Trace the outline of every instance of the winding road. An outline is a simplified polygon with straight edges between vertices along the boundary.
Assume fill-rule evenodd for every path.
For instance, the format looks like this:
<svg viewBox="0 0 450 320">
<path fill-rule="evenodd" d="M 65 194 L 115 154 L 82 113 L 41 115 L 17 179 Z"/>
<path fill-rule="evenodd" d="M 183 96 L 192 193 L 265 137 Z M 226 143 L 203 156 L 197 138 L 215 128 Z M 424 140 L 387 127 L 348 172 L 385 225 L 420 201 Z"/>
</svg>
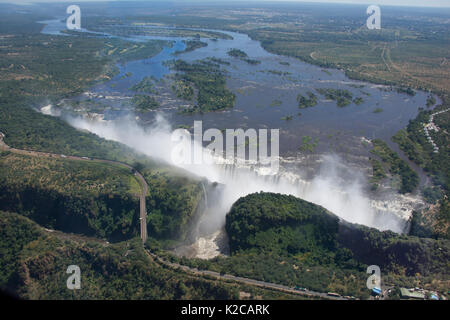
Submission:
<svg viewBox="0 0 450 320">
<path fill-rule="evenodd" d="M 5 150 L 19 154 L 43 157 L 55 158 L 65 160 L 89 161 L 121 166 L 130 170 L 140 182 L 141 187 L 140 202 L 140 233 L 145 251 L 151 259 L 158 263 L 174 269 L 179 269 L 192 274 L 198 277 L 211 277 L 225 281 L 233 281 L 248 285 L 279 291 L 285 293 L 293 294 L 308 297 L 314 297 L 338 300 L 349 300 L 348 298 L 340 296 L 331 296 L 327 293 L 323 293 L 309 290 L 300 291 L 287 286 L 241 277 L 216 272 L 207 270 L 200 270 L 183 265 L 167 261 L 148 250 L 145 245 L 147 239 L 146 210 L 146 203 L 145 199 L 149 189 L 146 181 L 143 176 L 130 165 L 117 161 L 75 156 L 67 156 L 62 154 L 58 154 L 17 149 L 8 146 L 3 140 L 5 135 L 0 131 L 0 150 Z"/>
</svg>

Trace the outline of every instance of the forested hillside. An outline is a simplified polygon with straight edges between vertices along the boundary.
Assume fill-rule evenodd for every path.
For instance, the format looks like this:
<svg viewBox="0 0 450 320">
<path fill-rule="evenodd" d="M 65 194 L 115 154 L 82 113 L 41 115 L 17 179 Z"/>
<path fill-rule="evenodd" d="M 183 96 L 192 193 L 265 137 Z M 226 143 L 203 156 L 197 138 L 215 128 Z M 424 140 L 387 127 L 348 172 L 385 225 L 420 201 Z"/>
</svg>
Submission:
<svg viewBox="0 0 450 320">
<path fill-rule="evenodd" d="M 72 160 L 65 160 L 34 156 L 19 155 L 8 151 L 1 151 L 0 156 L 0 209 L 17 212 L 31 218 L 42 226 L 67 232 L 72 232 L 116 240 L 122 240 L 138 235 L 138 197 L 141 191 L 138 181 L 129 171 L 121 167 L 106 164 Z"/>
<path fill-rule="evenodd" d="M 61 234 L 45 232 L 33 222 L 19 215 L 0 211 L 0 235 L 3 240 L 0 244 L 1 259 L 0 278 L 0 287 L 22 298 L 31 299 L 232 299 L 238 297 L 238 286 L 230 284 L 223 284 L 216 281 L 200 279 L 166 269 L 153 262 L 145 252 L 138 238 L 112 245 L 100 241 Z M 81 270 L 81 285 L 83 290 L 68 290 L 66 286 L 68 276 L 66 272 L 67 266 L 77 264 Z"/>
<path fill-rule="evenodd" d="M 385 283 L 401 285 L 418 282 L 425 287 L 433 287 L 444 291 L 449 282 L 448 263 L 450 256 L 450 241 L 426 239 L 398 234 L 388 231 L 382 232 L 375 229 L 340 221 L 337 217 L 321 207 L 292 196 L 267 193 L 257 193 L 239 199 L 233 206 L 226 219 L 226 229 L 229 237 L 232 256 L 229 263 L 220 259 L 216 261 L 224 270 L 273 281 L 280 281 L 294 285 L 301 285 L 318 290 L 326 290 L 335 289 L 343 294 L 364 295 L 364 272 L 368 265 L 380 265 Z M 290 275 L 283 280 L 279 278 L 279 274 L 286 274 Z M 320 280 L 313 280 L 320 274 Z"/>
</svg>

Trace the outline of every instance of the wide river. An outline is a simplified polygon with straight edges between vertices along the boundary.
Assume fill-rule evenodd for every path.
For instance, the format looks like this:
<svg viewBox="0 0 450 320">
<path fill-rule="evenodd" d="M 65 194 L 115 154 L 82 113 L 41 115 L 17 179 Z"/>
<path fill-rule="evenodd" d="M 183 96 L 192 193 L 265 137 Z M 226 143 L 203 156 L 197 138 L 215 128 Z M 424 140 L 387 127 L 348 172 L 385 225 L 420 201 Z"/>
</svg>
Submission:
<svg viewBox="0 0 450 320">
<path fill-rule="evenodd" d="M 403 233 L 407 227 L 404 222 L 421 200 L 416 196 L 403 196 L 396 194 L 388 187 L 375 194 L 368 194 L 367 173 L 371 170 L 368 166 L 370 139 L 380 138 L 392 145 L 390 138 L 417 116 L 419 107 L 425 107 L 428 94 L 418 91 L 415 96 L 399 93 L 386 87 L 348 79 L 341 70 L 325 69 L 302 62 L 297 59 L 272 54 L 263 49 L 259 43 L 240 33 L 202 29 L 188 29 L 192 30 L 221 32 L 231 39 L 200 38 L 208 46 L 189 52 L 174 54 L 185 49 L 184 41 L 190 38 L 134 35 L 121 38 L 138 42 L 158 39 L 171 41 L 173 45 L 165 47 L 157 56 L 119 65 L 120 73 L 111 80 L 91 88 L 89 92 L 77 98 L 81 101 L 89 99 L 107 106 L 96 115 L 103 122 L 125 123 L 131 113 L 143 131 L 133 131 L 134 139 L 91 124 L 76 122 L 75 126 L 89 130 L 110 139 L 118 140 L 150 155 L 154 155 L 148 148 L 156 148 L 147 142 L 136 143 L 140 134 L 149 141 L 153 138 L 146 134 L 145 127 L 152 129 L 158 116 L 162 115 L 167 123 L 174 128 L 180 125 L 192 126 L 195 120 L 203 120 L 203 130 L 210 128 L 227 129 L 247 128 L 262 129 L 280 129 L 280 148 L 282 170 L 279 176 L 267 178 L 231 167 L 211 168 L 191 171 L 228 186 L 224 198 L 207 210 L 212 218 L 206 220 L 211 225 L 197 244 L 196 255 L 202 257 L 212 257 L 219 251 L 213 242 L 219 238 L 217 231 L 223 224 L 226 213 L 233 202 L 243 195 L 261 190 L 293 194 L 323 206 L 349 221 Z M 178 107 L 191 104 L 176 98 L 169 88 L 162 81 L 155 97 L 162 105 L 159 110 L 136 115 L 132 111 L 129 100 L 135 93 L 130 88 L 147 76 L 167 80 L 173 72 L 163 64 L 167 60 L 180 59 L 190 62 L 211 57 L 218 58 L 231 63 L 221 67 L 226 71 L 228 88 L 236 95 L 236 103 L 233 109 L 221 112 L 190 115 L 181 115 Z M 363 99 L 362 103 L 340 107 L 316 93 L 320 100 L 314 108 L 298 109 L 297 96 L 320 88 L 344 89 Z M 59 35 L 65 28 L 65 23 L 60 20 L 45 21 L 44 34 Z M 251 59 L 260 60 L 260 64 L 254 65 L 230 56 L 226 53 L 233 48 L 245 51 Z M 304 136 L 311 136 L 318 144 L 312 152 L 300 152 Z M 114 36 L 114 29 L 110 29 L 108 34 L 103 32 L 99 36 Z M 155 26 L 142 26 L 142 29 L 162 29 Z M 292 116 L 292 120 L 283 120 L 287 116 Z M 119 31 L 127 26 L 117 26 Z"/>
<path fill-rule="evenodd" d="M 319 150 L 325 151 L 331 148 L 350 148 L 348 141 L 342 137 L 355 137 L 380 138 L 387 141 L 399 130 L 405 127 L 409 120 L 416 117 L 420 106 L 424 108 L 428 94 L 418 91 L 414 97 L 392 91 L 385 91 L 386 87 L 348 79 L 341 70 L 325 69 L 302 62 L 294 58 L 290 58 L 269 53 L 261 47 L 260 43 L 249 38 L 246 34 L 224 31 L 201 29 L 188 29 L 203 31 L 216 31 L 229 36 L 233 39 L 200 39 L 209 45 L 187 53 L 173 55 L 177 51 L 183 50 L 186 46 L 183 42 L 187 38 L 152 36 L 129 36 L 125 38 L 132 41 L 142 41 L 156 39 L 174 41 L 173 47 L 165 47 L 161 53 L 151 58 L 130 62 L 124 65 L 119 65 L 120 73 L 112 80 L 102 85 L 94 87 L 92 91 L 106 95 L 110 94 L 133 95 L 128 89 L 148 75 L 160 79 L 172 72 L 163 63 L 167 60 L 180 59 L 190 62 L 211 57 L 220 58 L 232 64 L 223 68 L 227 70 L 228 80 L 227 85 L 237 97 L 235 107 L 229 111 L 199 115 L 180 115 L 174 110 L 170 111 L 170 106 L 164 111 L 174 125 L 183 124 L 192 126 L 194 120 L 202 120 L 205 129 L 210 128 L 279 128 L 284 132 L 280 136 L 281 153 L 296 151 L 301 144 L 301 137 L 308 135 L 319 138 Z M 318 88 L 344 89 L 353 93 L 353 97 L 362 97 L 364 101 L 360 106 L 353 103 L 343 108 L 336 107 L 336 102 L 327 100 L 320 95 L 318 106 L 300 110 L 296 98 L 299 93 L 305 95 L 308 90 L 313 92 Z M 228 56 L 227 52 L 233 48 L 237 48 L 246 52 L 250 59 L 262 61 L 257 65 L 251 65 L 244 61 Z M 65 24 L 59 20 L 50 20 L 42 32 L 49 34 L 58 34 L 65 29 Z M 281 119 L 290 114 L 294 120 L 288 121 Z M 162 27 L 150 26 L 142 26 L 141 28 L 154 29 Z M 341 137 L 341 144 L 335 142 L 337 136 Z M 155 115 L 147 114 L 143 118 L 149 118 Z M 109 110 L 109 117 L 115 111 Z M 377 109 L 382 112 L 373 112 Z"/>
</svg>

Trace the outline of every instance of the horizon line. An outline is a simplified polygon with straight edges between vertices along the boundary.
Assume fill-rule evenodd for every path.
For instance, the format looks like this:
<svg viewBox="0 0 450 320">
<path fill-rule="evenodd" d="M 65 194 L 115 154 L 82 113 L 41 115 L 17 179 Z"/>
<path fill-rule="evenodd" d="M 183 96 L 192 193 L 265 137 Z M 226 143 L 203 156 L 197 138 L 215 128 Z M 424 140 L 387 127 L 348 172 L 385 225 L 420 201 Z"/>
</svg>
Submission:
<svg viewBox="0 0 450 320">
<path fill-rule="evenodd" d="M 373 4 L 380 6 L 387 7 L 424 8 L 441 8 L 450 9 L 450 2 L 448 5 L 444 4 L 402 4 L 398 3 L 392 4 L 383 4 L 375 3 L 378 1 L 370 1 L 366 0 L 362 3 L 357 3 L 350 0 L 327 0 L 314 1 L 308 0 L 229 0 L 231 1 L 223 0 L 170 0 L 170 2 L 189 4 L 189 3 L 196 4 L 224 3 L 225 4 L 236 2 L 259 3 L 263 2 L 266 3 L 298 3 L 317 4 L 350 5 L 358 5 L 363 6 Z M 63 2 L 72 2 L 75 0 L 44 0 L 26 1 L 17 3 L 12 0 L 0 0 L 0 4 L 21 5 L 50 4 L 57 4 Z M 105 2 L 167 2 L 163 0 L 77 0 L 76 2 L 92 3 Z"/>
</svg>

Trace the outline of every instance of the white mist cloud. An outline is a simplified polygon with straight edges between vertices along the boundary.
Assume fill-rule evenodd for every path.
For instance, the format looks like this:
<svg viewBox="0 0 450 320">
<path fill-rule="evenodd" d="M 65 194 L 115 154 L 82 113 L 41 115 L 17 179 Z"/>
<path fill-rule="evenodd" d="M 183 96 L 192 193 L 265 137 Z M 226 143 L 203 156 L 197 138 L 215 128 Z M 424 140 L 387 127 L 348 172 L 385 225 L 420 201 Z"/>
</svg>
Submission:
<svg viewBox="0 0 450 320">
<path fill-rule="evenodd" d="M 363 192 L 364 179 L 362 175 L 349 168 L 336 156 L 324 156 L 320 171 L 312 181 L 288 178 L 293 174 L 286 175 L 282 172 L 277 176 L 264 176 L 249 168 L 226 164 L 179 165 L 184 169 L 196 175 L 207 178 L 210 182 L 218 182 L 222 184 L 219 196 L 209 202 L 209 207 L 202 223 L 209 233 L 223 227 L 225 220 L 225 216 L 235 201 L 241 197 L 253 193 L 263 191 L 294 195 L 311 202 L 321 205 L 348 222 L 356 223 L 384 230 L 389 229 L 396 232 L 402 232 L 405 222 L 391 212 L 382 212 L 370 206 L 370 200 Z M 158 115 L 153 125 L 148 128 L 144 128 L 138 125 L 132 117 L 115 121 L 106 121 L 90 120 L 83 117 L 65 117 L 70 124 L 77 128 L 87 130 L 106 139 L 117 141 L 125 144 L 151 157 L 158 158 L 171 163 L 172 144 L 171 139 L 172 128 L 162 115 Z"/>
</svg>

